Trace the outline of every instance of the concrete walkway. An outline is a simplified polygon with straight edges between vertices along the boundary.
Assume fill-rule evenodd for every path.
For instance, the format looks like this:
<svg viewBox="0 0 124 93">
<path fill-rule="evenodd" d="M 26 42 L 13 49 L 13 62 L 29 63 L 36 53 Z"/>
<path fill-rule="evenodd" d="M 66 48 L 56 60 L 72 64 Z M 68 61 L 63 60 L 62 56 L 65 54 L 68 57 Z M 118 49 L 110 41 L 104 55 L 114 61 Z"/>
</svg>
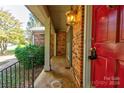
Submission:
<svg viewBox="0 0 124 93">
<path fill-rule="evenodd" d="M 36 88 L 74 88 L 76 87 L 74 82 L 74 78 L 72 74 L 71 69 L 67 69 L 66 67 L 68 67 L 68 61 L 67 63 L 65 57 L 54 57 L 51 59 L 51 63 L 52 71 L 48 72 L 45 72 L 44 69 L 36 80 L 34 85 L 35 85 Z"/>
<path fill-rule="evenodd" d="M 8 56 L 0 56 L 0 63 L 1 65 L 0 65 L 0 72 L 3 69 L 17 62 L 17 60 L 16 57 L 14 55 L 8 55 Z M 1 63 L 2 63 L 2 64 Z"/>
<path fill-rule="evenodd" d="M 9 61 L 7 60 L 12 59 L 17 58 L 13 55 L 8 55 L 4 56 L 0 56 L 0 62 Z"/>
</svg>

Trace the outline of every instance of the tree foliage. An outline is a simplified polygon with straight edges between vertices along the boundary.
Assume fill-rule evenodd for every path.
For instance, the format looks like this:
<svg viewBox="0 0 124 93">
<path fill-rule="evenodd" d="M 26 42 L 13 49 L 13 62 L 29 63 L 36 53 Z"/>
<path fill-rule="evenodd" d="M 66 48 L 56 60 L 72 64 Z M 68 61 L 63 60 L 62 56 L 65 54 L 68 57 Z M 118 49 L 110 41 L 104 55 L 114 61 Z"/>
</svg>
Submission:
<svg viewBox="0 0 124 93">
<path fill-rule="evenodd" d="M 31 13 L 29 13 L 29 19 L 27 23 L 27 28 L 26 26 L 27 30 L 26 32 L 28 36 L 27 40 L 29 40 L 27 41 L 31 43 L 32 41 L 32 33 L 30 29 L 34 27 L 41 27 L 42 26 L 40 22 L 37 18 L 36 16 L 35 16 Z"/>
<path fill-rule="evenodd" d="M 21 22 L 20 24 L 19 20 L 16 19 L 11 15 L 12 14 L 7 11 L 4 11 L 2 8 L 0 11 L 0 47 L 2 55 L 6 50 L 7 48 L 7 44 L 10 43 L 20 44 L 24 44 L 25 42 L 23 31 L 21 28 Z"/>
<path fill-rule="evenodd" d="M 27 23 L 27 29 L 29 29 L 33 27 L 38 27 L 42 26 L 39 20 L 31 13 L 29 15 L 29 19 Z"/>
</svg>

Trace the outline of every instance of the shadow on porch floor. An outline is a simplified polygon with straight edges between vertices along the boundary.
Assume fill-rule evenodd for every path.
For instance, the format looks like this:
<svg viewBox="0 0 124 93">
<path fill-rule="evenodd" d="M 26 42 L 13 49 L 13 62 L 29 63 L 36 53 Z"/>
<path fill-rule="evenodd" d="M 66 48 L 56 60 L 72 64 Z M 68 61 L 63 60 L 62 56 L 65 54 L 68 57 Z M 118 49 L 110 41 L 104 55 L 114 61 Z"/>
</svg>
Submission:
<svg viewBox="0 0 124 93">
<path fill-rule="evenodd" d="M 36 89 L 37 88 L 75 88 L 76 86 L 74 82 L 74 75 L 73 77 L 71 69 L 67 69 L 66 67 L 68 67 L 68 63 L 65 58 L 66 57 L 62 57 L 58 56 L 56 57 L 52 57 L 51 62 L 51 67 L 52 71 L 48 72 L 45 72 L 44 69 L 36 80 L 34 85 Z"/>
</svg>

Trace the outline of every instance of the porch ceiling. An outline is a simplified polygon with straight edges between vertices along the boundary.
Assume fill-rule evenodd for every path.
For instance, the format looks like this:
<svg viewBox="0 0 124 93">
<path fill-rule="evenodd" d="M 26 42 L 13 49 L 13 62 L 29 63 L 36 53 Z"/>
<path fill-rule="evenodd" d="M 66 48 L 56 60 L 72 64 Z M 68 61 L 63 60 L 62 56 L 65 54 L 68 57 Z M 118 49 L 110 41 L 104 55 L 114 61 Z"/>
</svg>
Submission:
<svg viewBox="0 0 124 93">
<path fill-rule="evenodd" d="M 69 9 L 70 11 L 70 5 L 56 5 L 52 6 L 54 5 L 51 5 L 47 6 L 47 7 L 52 20 L 54 27 L 57 33 L 57 31 L 66 31 L 67 27 L 66 29 L 66 18 L 65 14 Z"/>
</svg>

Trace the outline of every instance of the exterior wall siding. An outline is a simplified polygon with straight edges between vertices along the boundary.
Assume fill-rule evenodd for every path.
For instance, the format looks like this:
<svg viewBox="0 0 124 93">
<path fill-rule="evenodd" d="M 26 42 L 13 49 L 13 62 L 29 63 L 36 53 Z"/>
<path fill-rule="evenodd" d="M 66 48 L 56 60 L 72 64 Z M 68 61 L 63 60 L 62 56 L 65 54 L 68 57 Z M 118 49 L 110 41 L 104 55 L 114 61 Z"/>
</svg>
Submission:
<svg viewBox="0 0 124 93">
<path fill-rule="evenodd" d="M 73 27 L 73 34 L 72 49 L 72 66 L 74 74 L 76 81 L 77 87 L 82 87 L 83 83 L 82 81 L 83 77 L 83 36 L 84 26 L 83 28 L 84 22 L 84 6 L 78 6 L 78 9 L 76 17 L 77 22 Z"/>
</svg>

